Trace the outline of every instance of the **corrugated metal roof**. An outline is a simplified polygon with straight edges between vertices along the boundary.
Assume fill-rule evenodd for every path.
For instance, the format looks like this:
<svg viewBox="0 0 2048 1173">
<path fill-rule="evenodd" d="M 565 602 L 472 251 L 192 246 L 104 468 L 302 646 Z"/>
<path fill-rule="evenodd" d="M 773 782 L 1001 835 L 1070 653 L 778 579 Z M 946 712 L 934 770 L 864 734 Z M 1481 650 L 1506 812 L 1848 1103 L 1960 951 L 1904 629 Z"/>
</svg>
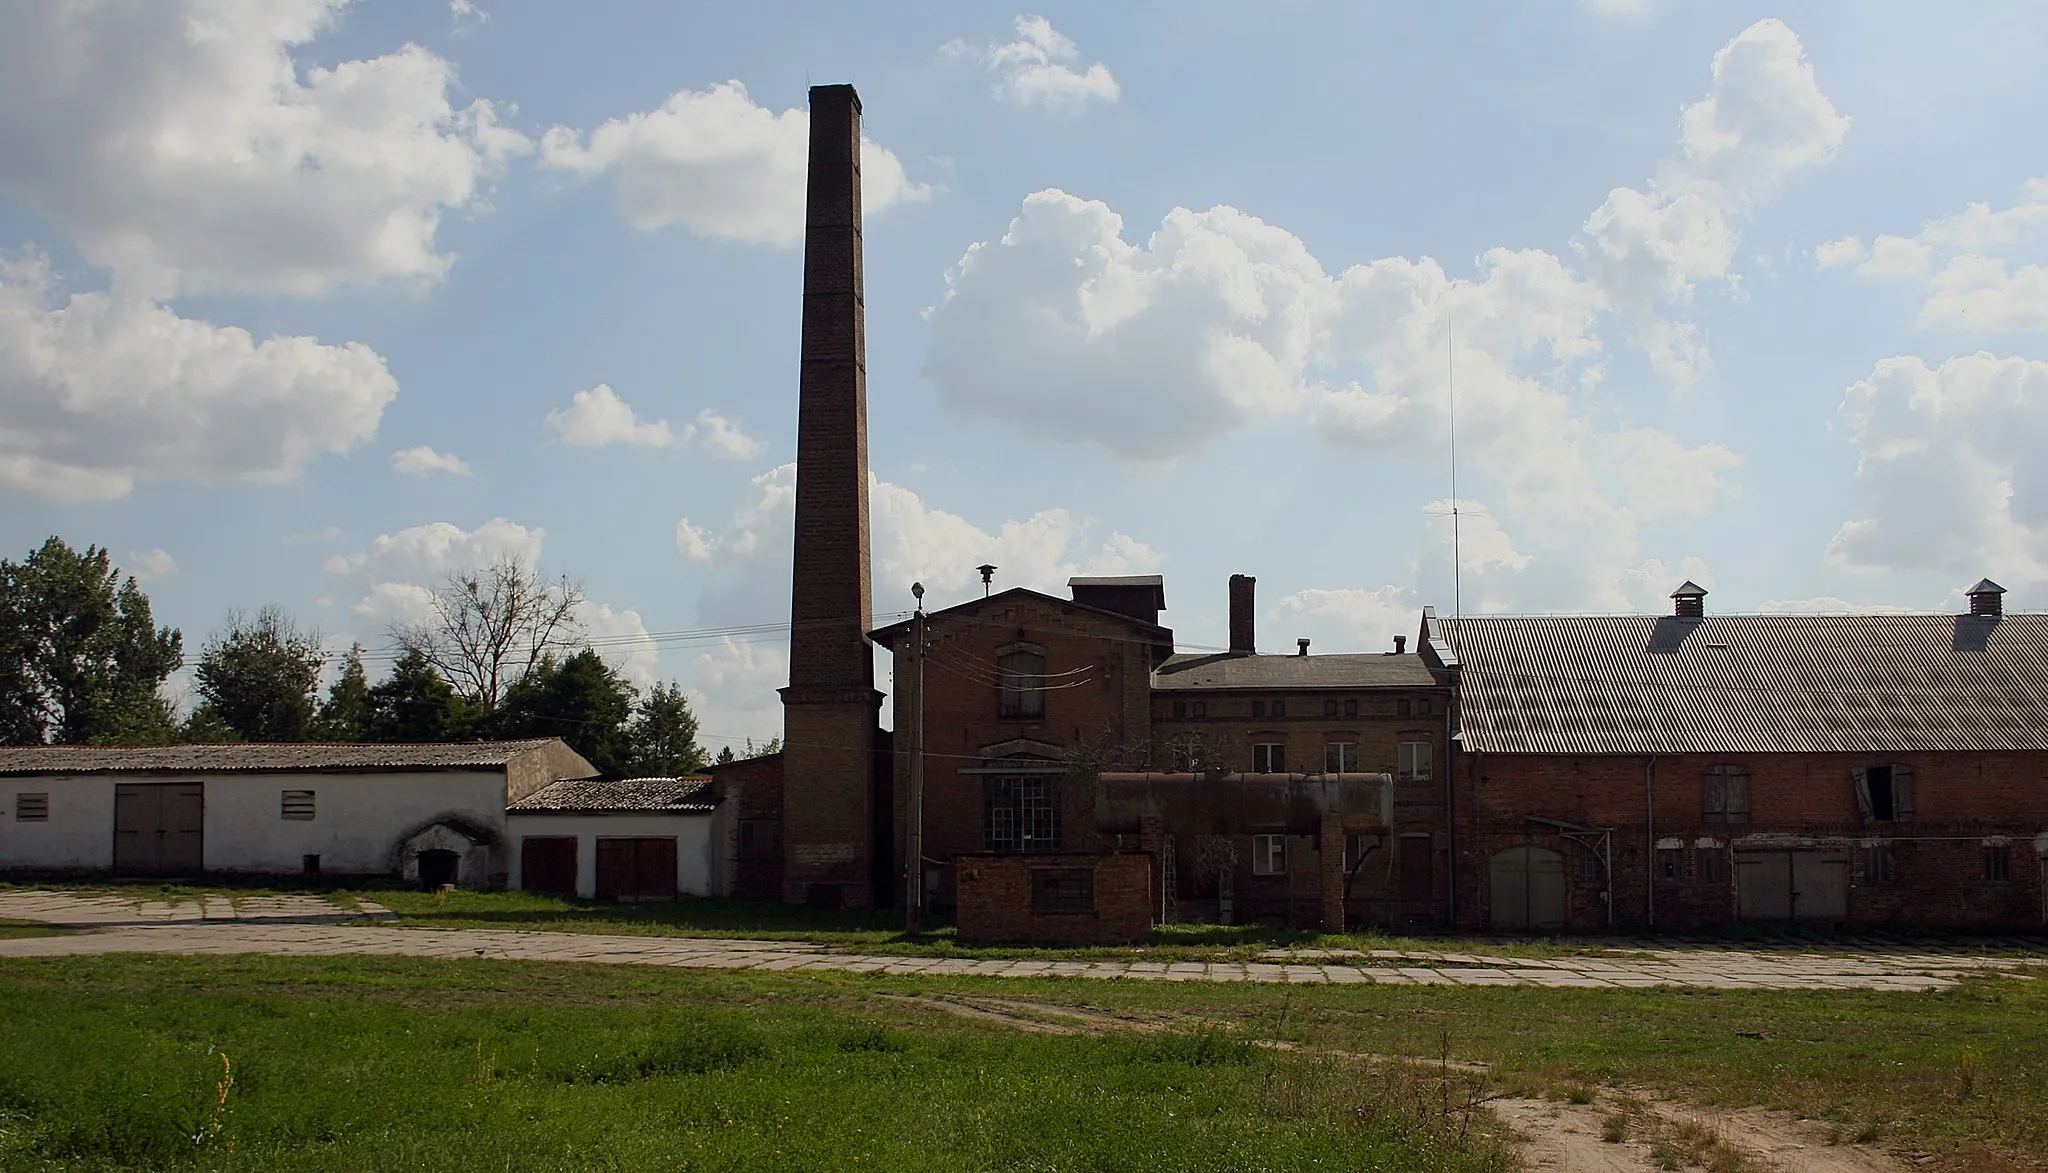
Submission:
<svg viewBox="0 0 2048 1173">
<path fill-rule="evenodd" d="M 348 744 L 326 743 L 256 744 L 249 743 L 122 747 L 72 746 L 0 746 L 0 775 L 103 773 L 265 772 L 331 770 L 501 768 L 518 757 L 552 743 L 556 739 L 531 739 L 511 741 L 413 744 Z"/>
<path fill-rule="evenodd" d="M 1171 655 L 1153 675 L 1152 686 L 1158 690 L 1231 689 L 1430 687 L 1438 682 L 1417 654 L 1246 655 L 1229 653 Z"/>
<path fill-rule="evenodd" d="M 1465 748 L 1490 753 L 1616 754 L 2048 750 L 2048 614 L 2009 614 L 1995 619 L 1953 615 L 1714 616 L 1697 619 L 1649 616 L 1482 617 L 1439 621 L 1435 635 L 1455 648 L 1462 667 L 1461 723 Z"/>
<path fill-rule="evenodd" d="M 572 780 L 555 782 L 506 807 L 509 814 L 568 813 L 707 813 L 715 810 L 708 777 L 645 778 L 614 781 Z"/>
</svg>

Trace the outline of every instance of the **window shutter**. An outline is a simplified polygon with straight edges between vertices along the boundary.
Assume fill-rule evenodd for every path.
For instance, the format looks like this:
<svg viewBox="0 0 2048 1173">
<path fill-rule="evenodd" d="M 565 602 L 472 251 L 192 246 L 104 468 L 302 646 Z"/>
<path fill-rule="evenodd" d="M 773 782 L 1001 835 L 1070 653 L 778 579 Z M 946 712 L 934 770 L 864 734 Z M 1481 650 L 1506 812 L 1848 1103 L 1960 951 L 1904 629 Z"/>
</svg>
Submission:
<svg viewBox="0 0 2048 1173">
<path fill-rule="evenodd" d="M 1911 766 L 1895 765 L 1892 769 L 1892 784 L 1894 821 L 1903 822 L 1913 821 L 1915 812 L 1914 772 Z"/>
<path fill-rule="evenodd" d="M 1856 799 L 1862 819 L 1865 823 L 1873 821 L 1873 805 L 1866 770 L 1861 767 L 1850 770 Z"/>
<path fill-rule="evenodd" d="M 1747 823 L 1750 816 L 1750 776 L 1747 769 L 1730 769 L 1726 779 L 1726 820 L 1731 823 Z"/>
<path fill-rule="evenodd" d="M 1707 768 L 1704 779 L 1703 814 L 1706 822 L 1724 821 L 1727 811 L 1727 779 L 1721 766 Z"/>
</svg>

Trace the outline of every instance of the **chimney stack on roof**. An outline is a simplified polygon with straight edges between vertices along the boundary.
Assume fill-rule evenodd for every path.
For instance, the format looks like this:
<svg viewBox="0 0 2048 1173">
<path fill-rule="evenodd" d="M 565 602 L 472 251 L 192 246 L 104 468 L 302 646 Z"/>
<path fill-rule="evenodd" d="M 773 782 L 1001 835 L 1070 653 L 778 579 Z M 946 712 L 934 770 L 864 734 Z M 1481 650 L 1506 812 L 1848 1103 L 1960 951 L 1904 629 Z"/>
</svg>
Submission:
<svg viewBox="0 0 2048 1173">
<path fill-rule="evenodd" d="M 1397 634 L 1393 637 L 1394 649 L 1395 654 L 1405 654 L 1406 636 Z"/>
<path fill-rule="evenodd" d="M 1966 592 L 1970 602 L 1970 615 L 1994 618 L 2002 616 L 2002 599 L 2005 589 L 1985 577 Z"/>
<path fill-rule="evenodd" d="M 1255 577 L 1234 573 L 1229 580 L 1229 651 L 1233 654 L 1251 655 L 1255 653 L 1254 619 Z"/>
<path fill-rule="evenodd" d="M 1298 648 L 1297 655 L 1304 657 L 1308 655 L 1308 651 L 1311 641 L 1309 638 L 1299 638 L 1297 641 Z"/>
<path fill-rule="evenodd" d="M 1674 613 L 1678 618 L 1703 618 L 1703 602 L 1708 590 L 1688 580 L 1670 595 L 1675 601 Z"/>
</svg>

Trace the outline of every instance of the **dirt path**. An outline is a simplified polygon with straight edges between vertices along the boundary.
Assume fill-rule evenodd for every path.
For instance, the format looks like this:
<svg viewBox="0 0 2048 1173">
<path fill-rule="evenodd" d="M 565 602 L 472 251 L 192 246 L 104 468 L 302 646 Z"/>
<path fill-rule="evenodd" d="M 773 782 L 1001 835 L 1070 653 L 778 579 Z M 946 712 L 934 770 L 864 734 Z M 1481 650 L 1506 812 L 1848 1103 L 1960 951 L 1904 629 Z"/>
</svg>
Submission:
<svg viewBox="0 0 2048 1173">
<path fill-rule="evenodd" d="M 1903 1173 L 1907 1166 L 1885 1153 L 1865 1145 L 1835 1144 L 1826 1124 L 1756 1107 L 1730 1111 L 1625 1094 L 1607 1103 L 1580 1104 L 1528 1098 L 1498 1099 L 1488 1105 L 1517 1138 L 1517 1149 L 1530 1170 L 1599 1173 L 1646 1173 L 1674 1167 L 1797 1173 Z"/>
</svg>

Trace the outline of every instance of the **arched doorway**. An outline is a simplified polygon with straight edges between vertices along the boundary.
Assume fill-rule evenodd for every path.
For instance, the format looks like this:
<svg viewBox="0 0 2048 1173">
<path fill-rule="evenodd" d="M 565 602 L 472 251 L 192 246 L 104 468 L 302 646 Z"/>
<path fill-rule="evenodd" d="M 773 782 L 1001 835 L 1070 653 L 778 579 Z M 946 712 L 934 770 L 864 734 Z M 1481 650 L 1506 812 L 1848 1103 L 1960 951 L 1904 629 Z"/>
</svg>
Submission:
<svg viewBox="0 0 2048 1173">
<path fill-rule="evenodd" d="M 1522 846 L 1508 849 L 1493 855 L 1490 866 L 1491 887 L 1490 926 L 1498 930 L 1535 930 L 1561 928 L 1564 923 L 1565 876 L 1563 859 L 1557 852 L 1537 846 Z"/>
</svg>

